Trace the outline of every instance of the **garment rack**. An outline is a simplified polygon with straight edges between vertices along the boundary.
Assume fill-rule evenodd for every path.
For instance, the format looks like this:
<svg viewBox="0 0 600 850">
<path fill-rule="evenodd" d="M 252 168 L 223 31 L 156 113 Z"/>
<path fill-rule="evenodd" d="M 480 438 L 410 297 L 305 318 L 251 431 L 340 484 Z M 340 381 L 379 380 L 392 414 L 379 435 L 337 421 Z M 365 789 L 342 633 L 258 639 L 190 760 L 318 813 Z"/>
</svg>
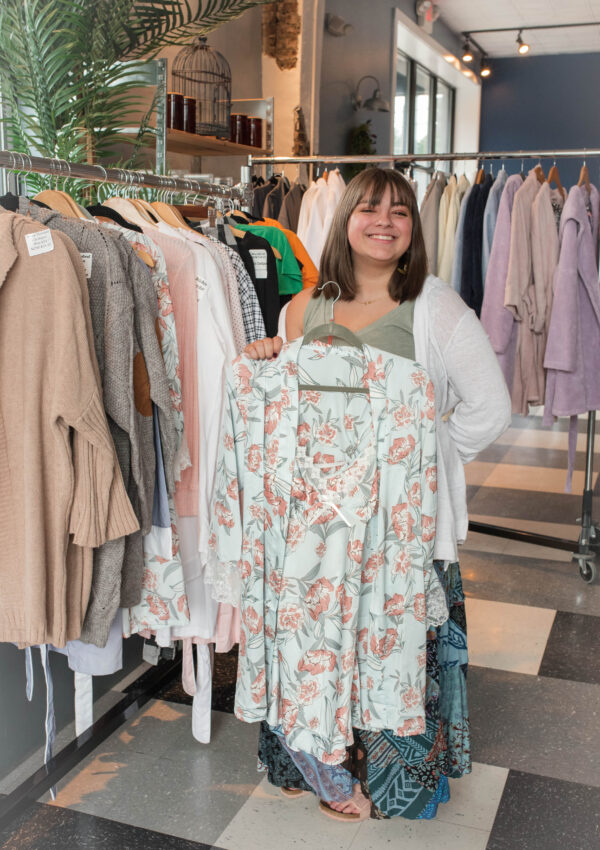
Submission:
<svg viewBox="0 0 600 850">
<path fill-rule="evenodd" d="M 181 656 L 171 661 L 163 661 L 130 686 L 119 703 L 112 708 L 46 763 L 0 800 L 0 832 L 44 793 L 52 787 L 126 721 L 132 718 L 162 688 L 172 682 L 181 669 Z M 36 172 L 68 179 L 81 179 L 91 182 L 124 185 L 133 191 L 142 187 L 173 193 L 208 195 L 214 199 L 237 198 L 243 203 L 250 189 L 248 185 L 250 173 L 246 166 L 242 167 L 240 185 L 236 187 L 189 178 L 181 179 L 135 171 L 28 155 L 12 151 L 0 150 L 0 169 L 23 174 Z"/>
<path fill-rule="evenodd" d="M 573 552 L 573 560 L 577 561 L 581 577 L 589 584 L 598 576 L 596 559 L 600 554 L 600 526 L 592 519 L 593 499 L 593 463 L 595 432 L 595 411 L 588 411 L 585 477 L 581 516 L 577 521 L 582 525 L 578 542 L 565 539 L 492 524 L 470 521 L 468 526 L 471 531 L 560 550 Z M 400 163 L 404 166 L 417 162 L 471 161 L 543 159 L 600 157 L 600 149 L 575 149 L 499 151 L 428 154 L 342 155 L 338 156 L 322 155 L 292 157 L 282 156 L 260 157 L 248 156 L 248 166 L 259 165 L 310 164 L 320 165 L 365 164 Z"/>
<path fill-rule="evenodd" d="M 115 168 L 106 168 L 102 165 L 82 163 L 72 163 L 65 160 L 33 156 L 14 151 L 0 150 L 0 168 L 19 173 L 42 173 L 66 179 L 82 179 L 90 182 L 125 185 L 130 189 L 149 188 L 173 193 L 198 194 L 224 198 L 243 198 L 244 177 L 247 171 L 246 167 L 242 168 L 242 187 L 229 186 L 222 183 L 201 181 L 190 178 L 182 179 L 138 171 Z"/>
</svg>

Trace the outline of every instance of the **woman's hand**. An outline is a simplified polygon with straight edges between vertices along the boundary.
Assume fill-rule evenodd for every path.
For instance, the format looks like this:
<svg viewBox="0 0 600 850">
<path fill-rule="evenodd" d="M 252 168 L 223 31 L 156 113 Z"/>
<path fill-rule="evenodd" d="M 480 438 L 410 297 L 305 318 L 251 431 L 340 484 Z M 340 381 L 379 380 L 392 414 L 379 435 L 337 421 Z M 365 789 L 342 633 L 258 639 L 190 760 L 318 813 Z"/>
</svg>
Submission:
<svg viewBox="0 0 600 850">
<path fill-rule="evenodd" d="M 244 353 L 252 359 L 260 360 L 265 359 L 270 360 L 275 358 L 281 350 L 283 343 L 282 337 L 276 336 L 272 338 L 266 337 L 256 341 L 246 346 Z"/>
</svg>

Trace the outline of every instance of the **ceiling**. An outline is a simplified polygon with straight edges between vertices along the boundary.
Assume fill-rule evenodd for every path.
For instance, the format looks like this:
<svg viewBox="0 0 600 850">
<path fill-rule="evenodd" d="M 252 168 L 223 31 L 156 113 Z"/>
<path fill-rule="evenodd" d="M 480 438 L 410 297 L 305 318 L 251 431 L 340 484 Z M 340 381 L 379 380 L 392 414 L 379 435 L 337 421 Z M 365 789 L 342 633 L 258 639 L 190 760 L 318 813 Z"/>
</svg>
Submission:
<svg viewBox="0 0 600 850">
<path fill-rule="evenodd" d="M 518 28 L 524 27 L 523 38 L 531 47 L 529 55 L 587 52 L 600 52 L 600 0 L 541 0 L 434 0 L 440 9 L 442 19 L 450 29 L 458 33 L 471 30 L 506 27 L 514 27 L 513 31 L 504 33 L 474 34 L 474 38 L 491 57 L 518 56 L 515 42 Z M 597 22 L 596 26 L 566 29 L 527 31 L 527 24 L 533 25 L 579 23 L 588 21 Z"/>
</svg>

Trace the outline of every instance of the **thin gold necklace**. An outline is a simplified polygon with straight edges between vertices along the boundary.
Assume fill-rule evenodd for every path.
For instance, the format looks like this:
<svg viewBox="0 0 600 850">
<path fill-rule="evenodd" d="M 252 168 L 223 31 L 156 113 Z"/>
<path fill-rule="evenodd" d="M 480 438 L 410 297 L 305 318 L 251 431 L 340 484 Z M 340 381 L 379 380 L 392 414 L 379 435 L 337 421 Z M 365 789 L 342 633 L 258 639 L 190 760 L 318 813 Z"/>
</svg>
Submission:
<svg viewBox="0 0 600 850">
<path fill-rule="evenodd" d="M 354 300 L 358 303 L 365 306 L 369 305 L 384 298 L 388 297 L 388 293 L 386 293 L 386 294 L 370 300 L 362 301 L 356 298 Z"/>
</svg>

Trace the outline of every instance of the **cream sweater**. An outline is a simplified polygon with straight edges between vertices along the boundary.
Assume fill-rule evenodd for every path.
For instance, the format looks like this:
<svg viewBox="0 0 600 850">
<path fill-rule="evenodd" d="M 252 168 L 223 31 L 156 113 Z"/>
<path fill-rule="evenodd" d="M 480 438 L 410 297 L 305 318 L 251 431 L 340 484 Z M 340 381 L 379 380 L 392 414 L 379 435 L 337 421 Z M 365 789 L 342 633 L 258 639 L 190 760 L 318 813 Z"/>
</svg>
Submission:
<svg viewBox="0 0 600 850">
<path fill-rule="evenodd" d="M 60 647 L 80 629 L 89 593 L 91 563 L 90 548 L 135 531 L 139 527 L 126 493 L 106 421 L 95 354 L 84 269 L 78 252 L 68 238 L 12 212 L 0 216 L 0 640 L 25 644 L 52 643 Z M 47 232 L 47 252 L 31 255 L 26 236 Z"/>
</svg>

